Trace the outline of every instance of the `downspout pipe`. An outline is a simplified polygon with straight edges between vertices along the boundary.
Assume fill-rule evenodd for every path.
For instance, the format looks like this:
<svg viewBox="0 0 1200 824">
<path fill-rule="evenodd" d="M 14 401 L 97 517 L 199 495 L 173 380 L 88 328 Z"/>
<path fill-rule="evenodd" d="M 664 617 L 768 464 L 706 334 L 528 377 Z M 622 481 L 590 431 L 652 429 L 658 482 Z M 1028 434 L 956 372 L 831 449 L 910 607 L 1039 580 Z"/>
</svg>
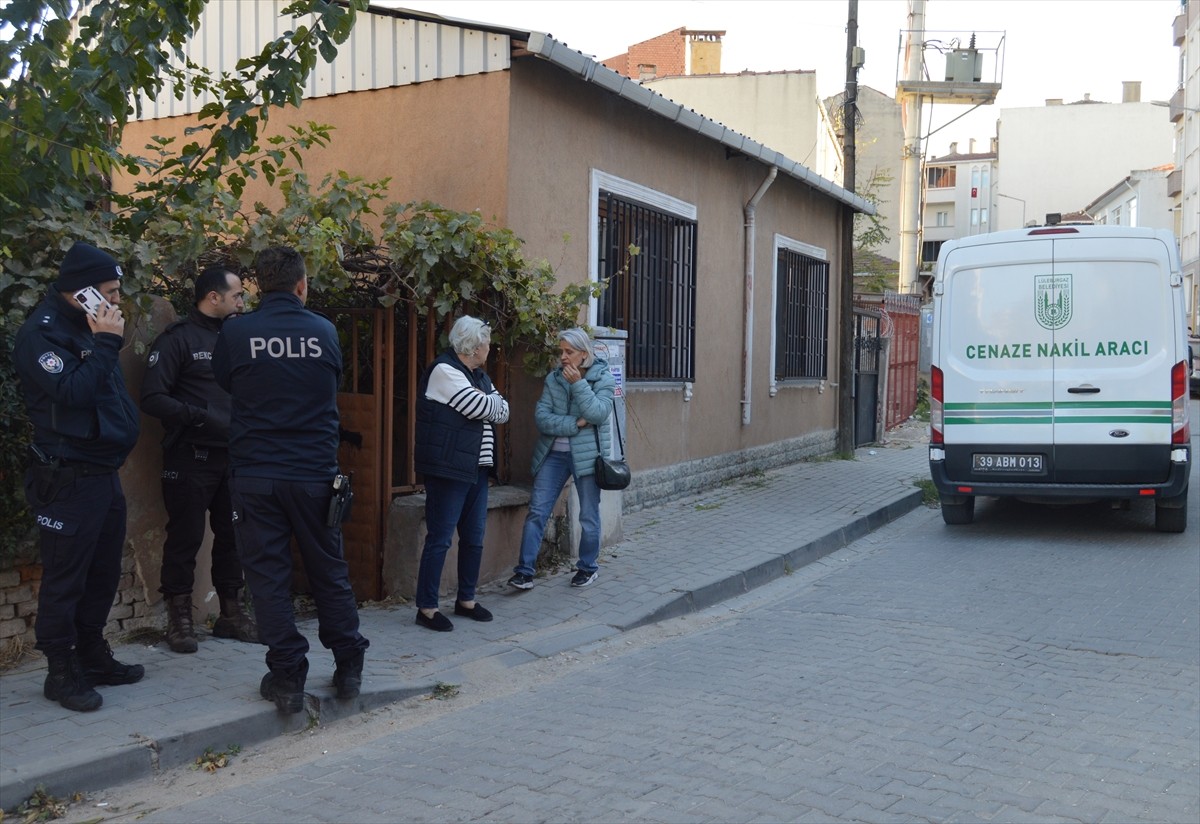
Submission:
<svg viewBox="0 0 1200 824">
<path fill-rule="evenodd" d="M 744 226 L 744 334 L 742 358 L 742 397 L 741 401 L 742 425 L 748 425 L 751 421 L 751 398 L 752 356 L 754 325 L 754 309 L 755 239 L 756 207 L 777 176 L 778 167 L 772 166 L 767 175 L 744 208 L 745 221 Z"/>
</svg>

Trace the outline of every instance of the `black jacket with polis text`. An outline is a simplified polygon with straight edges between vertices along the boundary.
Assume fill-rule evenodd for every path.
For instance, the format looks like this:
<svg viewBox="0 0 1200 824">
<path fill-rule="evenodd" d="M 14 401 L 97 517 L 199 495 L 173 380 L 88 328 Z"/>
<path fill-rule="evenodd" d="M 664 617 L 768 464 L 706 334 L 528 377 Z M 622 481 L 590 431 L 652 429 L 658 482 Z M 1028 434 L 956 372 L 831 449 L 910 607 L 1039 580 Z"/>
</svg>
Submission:
<svg viewBox="0 0 1200 824">
<path fill-rule="evenodd" d="M 49 456 L 116 469 L 122 465 L 138 438 L 140 424 L 138 410 L 127 390 L 118 359 L 124 338 L 110 333 L 93 334 L 82 309 L 68 303 L 58 292 L 50 291 L 17 332 L 12 355 L 28 413 L 34 428 L 33 443 Z"/>
<path fill-rule="evenodd" d="M 342 356 L 335 327 L 330 321 L 305 308 L 299 297 L 289 292 L 264 293 L 257 311 L 229 317 L 224 323 L 213 349 L 212 367 L 217 384 L 232 395 L 229 454 L 233 475 L 293 481 L 330 481 L 336 473 L 339 438 L 339 415 L 335 400 L 342 372 Z"/>
<path fill-rule="evenodd" d="M 165 430 L 164 444 L 188 443 L 206 447 L 228 446 L 231 402 L 230 394 L 218 385 L 213 374 L 211 362 L 213 348 L 222 325 L 222 319 L 209 317 L 193 306 L 187 317 L 169 325 L 152 345 L 142 383 L 141 406 L 144 412 L 162 420 Z"/>
</svg>

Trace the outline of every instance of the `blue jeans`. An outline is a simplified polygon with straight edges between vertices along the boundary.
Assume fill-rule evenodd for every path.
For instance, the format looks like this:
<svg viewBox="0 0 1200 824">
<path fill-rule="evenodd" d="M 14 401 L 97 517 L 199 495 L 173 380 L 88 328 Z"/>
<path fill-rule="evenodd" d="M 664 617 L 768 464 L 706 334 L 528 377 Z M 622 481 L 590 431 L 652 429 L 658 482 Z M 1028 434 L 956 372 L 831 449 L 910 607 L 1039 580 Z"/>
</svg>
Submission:
<svg viewBox="0 0 1200 824">
<path fill-rule="evenodd" d="M 600 490 L 593 475 L 575 476 L 571 452 L 549 451 L 535 478 L 528 513 L 525 521 L 518 565 L 513 569 L 516 573 L 532 575 L 544 534 L 547 520 L 568 478 L 573 476 L 580 504 L 580 519 L 581 533 L 577 568 L 587 572 L 597 571 L 600 546 Z"/>
<path fill-rule="evenodd" d="M 458 537 L 458 580 L 457 599 L 462 602 L 474 601 L 482 555 L 487 512 L 489 467 L 480 466 L 475 483 L 470 483 L 429 476 L 425 478 L 426 497 L 425 514 L 427 533 L 419 568 L 416 595 L 416 606 L 420 609 L 437 609 L 440 584 L 445 558 L 457 527 Z"/>
</svg>

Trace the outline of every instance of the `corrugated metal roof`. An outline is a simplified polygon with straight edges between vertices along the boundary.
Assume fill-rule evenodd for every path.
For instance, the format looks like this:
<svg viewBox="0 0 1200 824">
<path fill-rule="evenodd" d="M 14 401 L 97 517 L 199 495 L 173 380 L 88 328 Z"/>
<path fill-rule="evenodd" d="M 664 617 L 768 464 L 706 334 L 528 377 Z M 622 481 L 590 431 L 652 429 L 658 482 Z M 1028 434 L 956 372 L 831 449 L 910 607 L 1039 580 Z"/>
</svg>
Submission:
<svg viewBox="0 0 1200 824">
<path fill-rule="evenodd" d="M 450 77 L 506 70 L 510 67 L 512 30 L 490 31 L 481 26 L 470 28 L 437 16 L 371 7 L 370 13 L 360 15 L 348 39 L 341 45 L 332 64 L 318 60 L 302 96 L 308 98 L 412 84 Z M 225 0 L 206 4 L 197 33 L 183 47 L 186 58 L 215 72 L 233 72 L 239 60 L 258 54 L 263 44 L 301 25 L 313 25 L 316 16 L 282 16 L 287 0 Z M 212 96 L 194 94 L 189 90 L 178 100 L 167 88 L 154 99 L 140 98 L 140 120 L 196 113 Z"/>
<path fill-rule="evenodd" d="M 449 77 L 507 70 L 510 66 L 515 41 L 526 48 L 529 53 L 677 124 L 805 183 L 862 213 L 875 214 L 874 204 L 815 173 L 809 168 L 614 71 L 545 34 L 405 9 L 372 7 L 357 22 L 332 63 L 318 62 L 302 96 L 306 98 L 406 85 Z M 184 47 L 187 58 L 215 72 L 233 72 L 238 60 L 257 54 L 262 44 L 300 25 L 311 25 L 315 16 L 282 17 L 287 0 L 227 0 L 206 4 L 197 33 Z M 141 99 L 141 120 L 195 113 L 210 100 L 208 96 L 187 93 L 178 101 L 167 89 L 154 100 Z"/>
</svg>

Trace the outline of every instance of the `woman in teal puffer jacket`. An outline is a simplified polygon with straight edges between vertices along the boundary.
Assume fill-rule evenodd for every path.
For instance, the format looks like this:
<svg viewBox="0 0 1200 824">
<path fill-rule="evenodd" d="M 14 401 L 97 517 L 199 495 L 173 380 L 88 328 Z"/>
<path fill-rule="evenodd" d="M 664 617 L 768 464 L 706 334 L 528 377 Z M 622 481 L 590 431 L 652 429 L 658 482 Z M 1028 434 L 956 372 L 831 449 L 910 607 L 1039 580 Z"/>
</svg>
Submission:
<svg viewBox="0 0 1200 824">
<path fill-rule="evenodd" d="M 543 393 L 536 406 L 535 419 L 540 436 L 533 451 L 534 486 L 524 527 L 519 561 L 508 584 L 520 590 L 533 587 L 534 567 L 549 516 L 568 478 L 573 478 L 579 499 L 581 532 L 577 570 L 571 582 L 572 587 L 585 587 L 596 581 L 600 543 L 600 491 L 594 476 L 595 459 L 602 452 L 608 454 L 611 436 L 610 420 L 616 383 L 605 360 L 595 357 L 591 340 L 585 329 L 573 328 L 558 333 L 560 366 L 546 376 Z"/>
</svg>

